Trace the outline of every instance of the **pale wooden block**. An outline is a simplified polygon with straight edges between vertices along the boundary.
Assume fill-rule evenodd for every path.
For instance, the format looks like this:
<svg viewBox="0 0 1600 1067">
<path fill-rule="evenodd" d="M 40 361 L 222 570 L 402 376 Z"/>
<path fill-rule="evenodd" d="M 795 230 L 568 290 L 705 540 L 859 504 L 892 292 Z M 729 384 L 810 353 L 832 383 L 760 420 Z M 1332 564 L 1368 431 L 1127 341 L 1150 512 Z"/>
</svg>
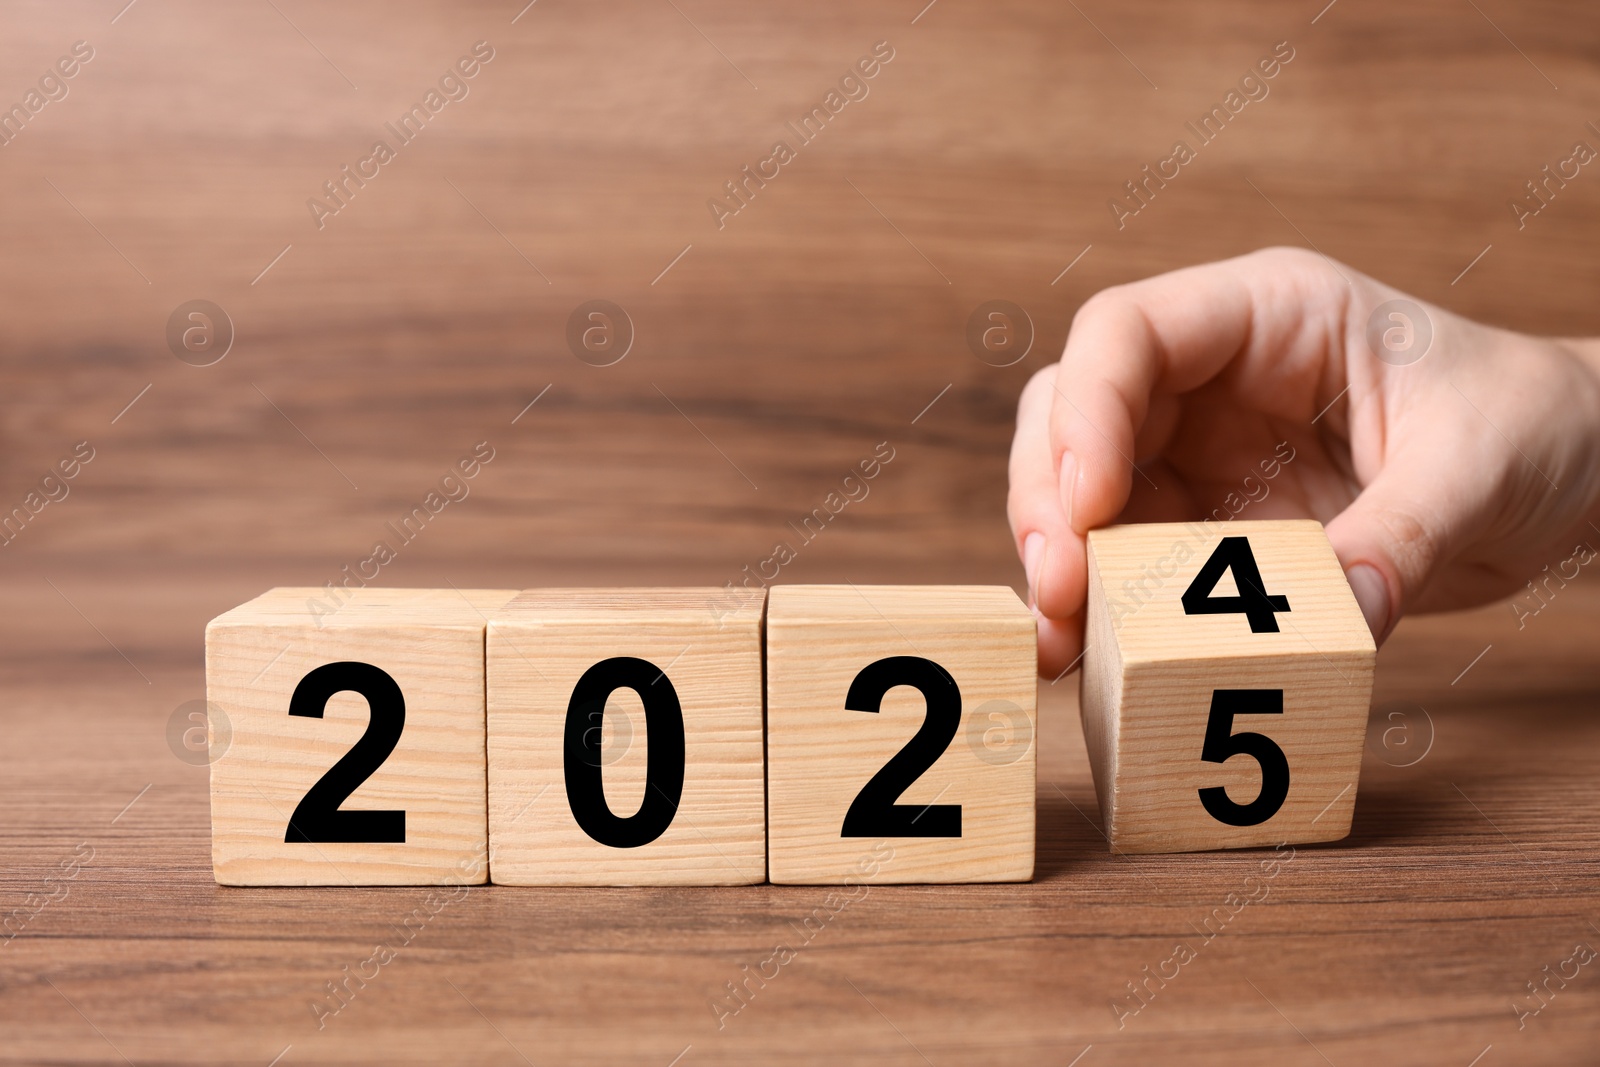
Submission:
<svg viewBox="0 0 1600 1067">
<path fill-rule="evenodd" d="M 1106 833 L 1113 851 L 1132 853 L 1187 851 L 1337 840 L 1348 834 L 1352 819 L 1376 659 L 1375 644 L 1320 522 L 1287 520 L 1119 526 L 1088 534 L 1089 583 L 1081 703 L 1083 726 Z M 1260 576 L 1259 592 L 1287 603 L 1287 610 L 1257 610 L 1256 621 L 1236 610 L 1186 614 L 1184 596 L 1225 538 L 1243 538 Z M 1255 583 L 1227 569 L 1209 595 L 1226 599 Z M 1213 713 L 1215 691 L 1264 690 L 1264 695 L 1220 697 Z M 1213 755 L 1224 762 L 1202 760 L 1211 722 Z M 1220 789 L 1209 801 L 1228 821 L 1209 811 L 1201 791 Z M 1273 693 L 1281 690 L 1281 713 L 1266 710 L 1277 703 Z M 1191 597 L 1198 608 L 1206 591 L 1198 587 Z M 1229 753 L 1255 747 L 1261 760 L 1247 753 Z M 1278 780 L 1287 766 L 1287 790 Z M 1223 554 L 1237 556 L 1236 541 Z"/>
<path fill-rule="evenodd" d="M 232 741 L 211 766 L 213 865 L 217 882 L 230 885 L 348 885 L 469 884 L 486 882 L 484 639 L 487 617 L 515 596 L 515 591 L 352 589 L 337 608 L 319 588 L 277 588 L 213 620 L 206 629 L 207 699 L 226 712 Z M 370 746 L 396 725 L 379 671 L 391 678 L 403 701 L 403 725 L 391 750 L 370 773 L 334 774 L 357 784 L 332 817 L 311 815 L 309 834 L 369 838 L 357 841 L 305 840 L 289 828 L 305 797 L 365 735 Z M 321 717 L 289 714 L 292 696 L 307 676 L 320 669 L 306 684 L 306 696 L 320 678 L 331 685 L 360 684 L 374 691 L 382 708 L 375 722 L 365 697 L 347 689 L 327 700 Z M 403 842 L 394 816 L 356 815 L 353 829 L 343 813 L 403 812 Z M 369 665 L 365 671 L 327 666 L 348 662 Z"/>
<path fill-rule="evenodd" d="M 525 591 L 491 618 L 487 637 L 490 876 L 495 883 L 521 885 L 730 885 L 762 882 L 765 872 L 762 662 L 763 592 L 731 595 L 718 589 L 555 589 Z M 580 680 L 588 678 L 589 700 L 574 701 Z M 569 759 L 568 740 L 580 745 Z"/>
<path fill-rule="evenodd" d="M 768 823 L 770 880 L 785 884 L 1001 882 L 1029 880 L 1033 873 L 1035 841 L 1036 631 L 1034 618 L 1012 590 L 1003 587 L 818 585 L 774 587 L 768 604 Z M 921 680 L 931 698 L 910 685 Z M 859 677 L 861 689 L 846 706 Z"/>
</svg>

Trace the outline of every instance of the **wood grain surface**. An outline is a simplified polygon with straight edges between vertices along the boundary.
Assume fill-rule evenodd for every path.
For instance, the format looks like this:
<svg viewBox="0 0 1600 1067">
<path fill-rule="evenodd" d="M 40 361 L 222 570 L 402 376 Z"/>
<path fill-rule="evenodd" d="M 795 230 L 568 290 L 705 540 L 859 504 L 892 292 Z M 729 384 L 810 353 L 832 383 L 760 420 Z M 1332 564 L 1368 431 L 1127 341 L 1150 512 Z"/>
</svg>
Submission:
<svg viewBox="0 0 1600 1067">
<path fill-rule="evenodd" d="M 1121 858 L 1107 853 L 1068 678 L 1041 686 L 1037 880 L 1026 885 L 873 888 L 851 901 L 824 887 L 693 889 L 225 889 L 211 881 L 206 767 L 185 743 L 208 619 L 274 585 L 322 586 L 378 565 L 377 587 L 722 586 L 731 581 L 1023 584 L 1005 519 L 1005 465 L 1016 394 L 1061 348 L 1074 308 L 1099 287 L 1280 242 L 1311 247 L 1427 299 L 1501 326 L 1552 334 L 1598 334 L 1600 174 L 1588 166 L 1520 229 L 1507 203 L 1600 123 L 1600 13 L 1577 3 L 1222 0 L 1202 5 L 895 0 L 780 6 L 710 0 L 420 4 L 84 0 L 9 4 L 0 15 L 0 106 L 21 105 L 79 40 L 94 50 L 1 148 L 0 509 L 28 514 L 0 550 L 0 1061 L 14 1063 L 828 1063 L 1569 1064 L 1592 1061 L 1600 1024 L 1600 973 L 1574 949 L 1600 940 L 1596 577 L 1586 569 L 1521 620 L 1503 604 L 1458 617 L 1405 621 L 1382 651 L 1352 836 L 1262 869 L 1271 852 Z M 1283 40 L 1295 58 L 1120 230 L 1107 205 Z M 308 205 L 482 42 L 495 51 L 412 139 L 318 226 Z M 884 41 L 894 56 L 721 227 L 708 206 Z M 235 335 L 225 357 L 203 368 L 174 357 L 168 319 L 197 299 L 222 307 Z M 582 347 L 568 348 L 568 318 L 595 299 L 620 305 L 633 327 L 626 357 Z M 1027 311 L 1032 345 L 969 348 L 968 319 L 993 299 Z M 404 540 L 389 532 L 436 491 L 449 502 Z"/>
</svg>

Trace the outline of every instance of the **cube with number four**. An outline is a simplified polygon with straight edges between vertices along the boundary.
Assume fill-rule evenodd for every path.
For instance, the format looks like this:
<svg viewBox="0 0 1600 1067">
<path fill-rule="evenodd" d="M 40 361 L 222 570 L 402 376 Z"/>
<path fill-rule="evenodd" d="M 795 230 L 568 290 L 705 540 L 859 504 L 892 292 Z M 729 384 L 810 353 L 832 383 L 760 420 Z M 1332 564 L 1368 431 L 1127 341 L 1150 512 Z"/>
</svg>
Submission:
<svg viewBox="0 0 1600 1067">
<path fill-rule="evenodd" d="M 1081 696 L 1083 726 L 1107 838 L 1113 851 L 1131 853 L 1176 852 L 1336 840 L 1348 834 L 1352 820 L 1376 658 L 1375 644 L 1321 525 L 1313 520 L 1131 525 L 1092 531 L 1088 537 L 1089 586 Z"/>
</svg>

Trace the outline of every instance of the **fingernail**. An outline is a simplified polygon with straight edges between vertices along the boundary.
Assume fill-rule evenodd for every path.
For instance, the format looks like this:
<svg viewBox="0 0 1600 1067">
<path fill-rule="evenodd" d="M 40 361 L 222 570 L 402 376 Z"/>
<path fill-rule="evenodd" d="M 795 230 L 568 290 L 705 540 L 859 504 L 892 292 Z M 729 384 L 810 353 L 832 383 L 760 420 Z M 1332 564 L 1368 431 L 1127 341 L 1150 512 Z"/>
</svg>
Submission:
<svg viewBox="0 0 1600 1067">
<path fill-rule="evenodd" d="M 1061 499 L 1069 527 L 1076 528 L 1073 524 L 1074 506 L 1077 483 L 1078 466 L 1075 457 L 1069 452 L 1063 455 L 1059 470 Z"/>
<path fill-rule="evenodd" d="M 1029 602 L 1030 607 L 1036 603 L 1038 573 L 1045 546 L 1045 536 L 1037 531 L 1029 534 L 1024 540 L 1023 560 L 1028 584 Z"/>
<path fill-rule="evenodd" d="M 1347 572 L 1347 579 L 1375 641 L 1380 641 L 1387 630 L 1390 614 L 1388 585 L 1380 572 L 1370 564 L 1358 563 Z"/>
</svg>

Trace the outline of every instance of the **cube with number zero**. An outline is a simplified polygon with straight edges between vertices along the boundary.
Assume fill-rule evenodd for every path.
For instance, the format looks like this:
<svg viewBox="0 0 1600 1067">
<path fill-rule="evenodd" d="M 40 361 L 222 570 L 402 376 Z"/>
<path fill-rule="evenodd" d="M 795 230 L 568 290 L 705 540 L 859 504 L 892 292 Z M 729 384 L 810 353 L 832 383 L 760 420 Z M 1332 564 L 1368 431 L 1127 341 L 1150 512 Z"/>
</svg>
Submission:
<svg viewBox="0 0 1600 1067">
<path fill-rule="evenodd" d="M 488 799 L 492 881 L 512 885 L 739 885 L 764 881 L 765 863 L 761 626 L 766 596 L 757 590 L 639 589 L 553 589 L 525 591 L 490 620 L 487 644 Z"/>
<path fill-rule="evenodd" d="M 1088 538 L 1089 583 L 1081 698 L 1082 723 L 1110 849 L 1130 853 L 1176 852 L 1338 840 L 1351 826 L 1375 667 L 1376 646 L 1321 524 L 1307 520 L 1129 525 L 1092 531 Z"/>
</svg>

